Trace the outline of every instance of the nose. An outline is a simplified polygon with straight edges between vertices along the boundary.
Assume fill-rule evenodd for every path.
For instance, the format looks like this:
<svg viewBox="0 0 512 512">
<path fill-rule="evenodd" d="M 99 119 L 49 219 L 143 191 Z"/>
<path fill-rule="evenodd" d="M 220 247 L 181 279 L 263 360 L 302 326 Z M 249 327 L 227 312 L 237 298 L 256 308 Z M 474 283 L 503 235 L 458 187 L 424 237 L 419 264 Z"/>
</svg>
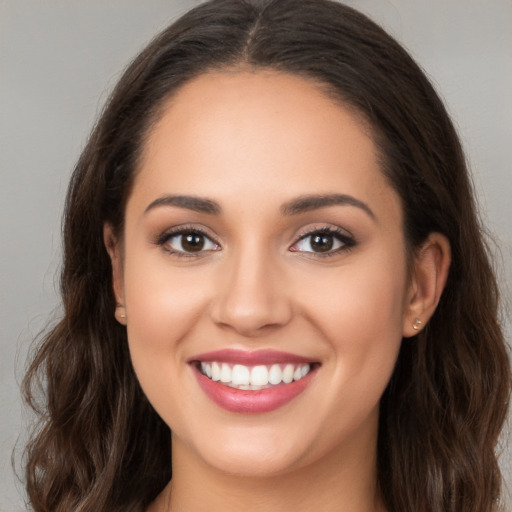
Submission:
<svg viewBox="0 0 512 512">
<path fill-rule="evenodd" d="M 214 322 L 222 328 L 232 330 L 245 337 L 253 338 L 285 325 L 292 319 L 292 306 L 290 298 L 287 293 L 284 275 L 267 255 L 242 255 L 234 261 L 226 262 L 229 268 L 225 273 L 219 274 L 220 285 L 215 299 L 211 308 L 211 315 Z"/>
</svg>

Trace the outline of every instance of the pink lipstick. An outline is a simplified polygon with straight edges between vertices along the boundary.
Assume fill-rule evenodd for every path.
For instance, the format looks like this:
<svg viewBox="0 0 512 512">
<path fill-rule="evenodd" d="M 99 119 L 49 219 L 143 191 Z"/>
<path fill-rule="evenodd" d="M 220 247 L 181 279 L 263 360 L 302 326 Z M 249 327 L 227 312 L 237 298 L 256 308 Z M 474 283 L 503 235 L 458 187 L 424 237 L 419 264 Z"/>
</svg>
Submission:
<svg viewBox="0 0 512 512">
<path fill-rule="evenodd" d="M 225 349 L 196 355 L 188 361 L 192 368 L 201 388 L 212 401 L 228 411 L 242 413 L 260 413 L 272 411 L 286 404 L 307 388 L 320 364 L 302 356 L 271 350 L 246 351 L 242 350 Z"/>
</svg>

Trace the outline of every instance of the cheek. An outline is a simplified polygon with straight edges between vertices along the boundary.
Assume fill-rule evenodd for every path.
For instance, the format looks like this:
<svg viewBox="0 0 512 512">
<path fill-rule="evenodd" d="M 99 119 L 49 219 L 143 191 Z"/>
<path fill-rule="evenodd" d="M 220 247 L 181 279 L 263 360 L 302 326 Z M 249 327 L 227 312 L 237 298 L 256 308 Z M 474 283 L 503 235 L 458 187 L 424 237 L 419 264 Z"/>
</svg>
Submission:
<svg viewBox="0 0 512 512">
<path fill-rule="evenodd" d="M 366 260 L 360 259 L 357 265 L 349 265 L 335 269 L 320 279 L 318 275 L 307 284 L 308 294 L 304 298 L 303 309 L 309 308 L 310 321 L 321 331 L 331 350 L 337 363 L 337 371 L 344 380 L 354 379 L 359 381 L 365 379 L 366 383 L 376 380 L 385 385 L 393 369 L 402 338 L 402 322 L 406 287 L 405 258 L 401 258 L 400 254 L 383 252 L 376 257 Z"/>
<path fill-rule="evenodd" d="M 200 269 L 196 269 L 196 278 L 191 280 L 190 273 L 171 266 L 160 256 L 149 259 L 147 254 L 139 258 L 135 250 L 131 252 L 131 259 L 125 263 L 125 296 L 128 318 L 127 331 L 130 354 L 135 373 L 145 394 L 157 412 L 167 424 L 179 430 L 184 430 L 182 423 L 183 414 L 176 411 L 188 411 L 193 405 L 189 398 L 193 395 L 187 373 L 190 369 L 185 363 L 190 354 L 189 340 L 204 312 L 204 307 L 207 303 L 205 281 Z"/>
<path fill-rule="evenodd" d="M 367 265 L 348 266 L 334 270 L 319 281 L 318 276 L 308 286 L 311 305 L 316 304 L 318 311 L 324 313 L 325 323 L 335 329 L 337 325 L 353 326 L 359 337 L 364 338 L 371 333 L 386 326 L 390 327 L 394 324 L 401 325 L 401 319 L 405 294 L 405 286 L 406 282 L 403 266 L 394 264 L 392 260 L 385 261 L 384 257 L 375 264 L 369 261 Z"/>
<path fill-rule="evenodd" d="M 125 298 L 131 326 L 142 334 L 157 331 L 161 329 L 167 331 L 166 339 L 168 343 L 172 339 L 179 339 L 190 327 L 199 314 L 202 305 L 205 301 L 205 286 L 207 282 L 200 267 L 195 268 L 192 280 L 190 269 L 183 269 L 166 261 L 166 256 L 159 253 L 160 249 L 156 248 L 149 254 L 144 253 L 139 256 L 134 249 L 131 257 L 125 264 Z M 154 340 L 147 335 L 148 339 Z M 197 285 L 202 282 L 202 286 Z"/>
<path fill-rule="evenodd" d="M 186 358 L 184 341 L 197 324 L 207 302 L 205 292 L 205 282 L 201 275 L 195 276 L 199 279 L 190 280 L 190 273 L 169 265 L 161 255 L 138 257 L 137 251 L 132 251 L 130 259 L 125 263 L 125 300 L 128 318 L 127 332 L 131 356 L 135 370 L 144 388 L 160 382 L 171 381 L 178 377 L 175 369 L 180 367 Z M 151 394 L 150 389 L 145 389 L 146 393 Z M 202 274 L 199 268 L 196 274 Z M 197 285 L 202 282 L 202 286 Z"/>
<path fill-rule="evenodd" d="M 384 260 L 379 267 L 372 265 L 348 269 L 339 269 L 338 275 L 312 285 L 308 299 L 310 307 L 310 320 L 321 334 L 321 338 L 331 355 L 326 358 L 326 368 L 332 377 L 328 393 L 329 399 L 317 405 L 319 415 L 324 417 L 327 431 L 335 432 L 341 438 L 355 434 L 371 417 L 375 418 L 381 397 L 391 377 L 402 341 L 402 312 L 406 280 L 401 271 L 393 272 L 394 262 L 389 260 L 387 270 Z M 311 309 L 316 297 L 315 309 Z"/>
</svg>

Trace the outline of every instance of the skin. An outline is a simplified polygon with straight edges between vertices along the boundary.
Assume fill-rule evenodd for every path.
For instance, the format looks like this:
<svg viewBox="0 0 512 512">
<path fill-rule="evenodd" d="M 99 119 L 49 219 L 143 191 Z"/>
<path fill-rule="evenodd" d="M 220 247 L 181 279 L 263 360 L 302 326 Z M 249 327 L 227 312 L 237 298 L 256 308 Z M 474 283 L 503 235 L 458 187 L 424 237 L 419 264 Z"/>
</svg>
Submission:
<svg viewBox="0 0 512 512">
<path fill-rule="evenodd" d="M 204 74 L 183 87 L 170 101 L 149 136 L 134 187 L 127 204 L 124 238 L 116 241 L 109 226 L 105 226 L 105 243 L 112 259 L 114 289 L 120 306 L 115 315 L 127 328 L 130 351 L 136 374 L 148 399 L 173 432 L 173 480 L 149 510 L 296 510 L 369 512 L 383 509 L 376 485 L 376 447 L 379 400 L 391 376 L 402 338 L 414 335 L 413 323 L 418 317 L 425 325 L 437 305 L 449 267 L 449 245 L 441 235 L 432 234 L 414 258 L 412 275 L 408 275 L 401 203 L 379 168 L 376 150 L 367 127 L 352 111 L 328 97 L 316 83 L 298 77 L 270 71 L 236 70 Z M 252 415 L 229 412 L 217 406 L 202 391 L 187 360 L 196 354 L 226 348 L 247 350 L 274 349 L 304 356 L 321 364 L 309 386 L 292 401 L 274 411 Z M 334 204 L 295 214 L 284 214 L 282 206 L 304 195 L 346 194 L 367 206 Z M 181 249 L 179 236 L 162 243 L 162 234 L 181 225 L 207 232 L 206 250 L 181 257 L 170 251 Z M 312 250 L 311 238 L 300 239 L 309 230 L 335 228 L 354 241 L 353 246 L 337 243 L 338 250 L 326 257 Z M 147 207 L 167 195 L 187 195 L 216 201 L 223 212 L 216 215 L 167 204 Z"/>
</svg>

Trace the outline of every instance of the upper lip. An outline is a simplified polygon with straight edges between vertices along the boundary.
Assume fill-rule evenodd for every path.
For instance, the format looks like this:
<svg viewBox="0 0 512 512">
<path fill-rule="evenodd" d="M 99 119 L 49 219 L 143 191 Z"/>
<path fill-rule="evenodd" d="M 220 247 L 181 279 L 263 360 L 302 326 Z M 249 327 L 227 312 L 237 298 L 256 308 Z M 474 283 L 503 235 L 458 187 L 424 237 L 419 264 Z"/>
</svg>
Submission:
<svg viewBox="0 0 512 512">
<path fill-rule="evenodd" d="M 227 349 L 213 351 L 199 354 L 192 357 L 188 360 L 189 363 L 196 362 L 210 362 L 217 361 L 236 364 L 242 364 L 248 366 L 282 364 L 290 363 L 303 364 L 315 362 L 310 359 L 296 354 L 268 349 L 253 350 Z"/>
</svg>

